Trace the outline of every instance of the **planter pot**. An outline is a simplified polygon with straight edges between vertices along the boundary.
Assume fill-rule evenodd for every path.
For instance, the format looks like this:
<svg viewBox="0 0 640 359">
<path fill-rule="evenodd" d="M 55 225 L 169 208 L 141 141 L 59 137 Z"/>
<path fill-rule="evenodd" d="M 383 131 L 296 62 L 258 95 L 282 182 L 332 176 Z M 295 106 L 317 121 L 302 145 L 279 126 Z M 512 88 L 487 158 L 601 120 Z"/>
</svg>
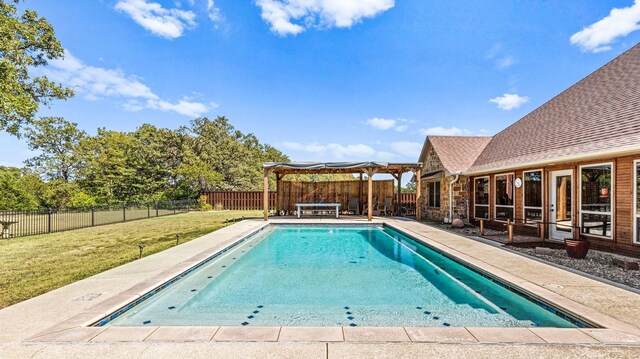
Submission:
<svg viewBox="0 0 640 359">
<path fill-rule="evenodd" d="M 584 259 L 586 256 L 589 249 L 589 242 L 585 240 L 575 240 L 565 239 L 564 242 L 566 251 L 569 257 L 579 259 Z"/>
</svg>

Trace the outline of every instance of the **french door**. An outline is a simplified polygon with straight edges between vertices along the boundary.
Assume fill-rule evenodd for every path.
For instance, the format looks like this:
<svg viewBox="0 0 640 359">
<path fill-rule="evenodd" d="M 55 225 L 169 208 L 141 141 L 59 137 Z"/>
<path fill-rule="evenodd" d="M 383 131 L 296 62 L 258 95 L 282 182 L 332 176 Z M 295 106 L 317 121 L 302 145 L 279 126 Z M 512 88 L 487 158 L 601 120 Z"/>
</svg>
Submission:
<svg viewBox="0 0 640 359">
<path fill-rule="evenodd" d="M 573 190 L 573 170 L 563 170 L 561 171 L 552 171 L 550 175 L 550 194 L 549 217 L 551 223 L 549 227 L 550 231 L 549 235 L 550 239 L 561 241 L 565 239 L 573 237 Z"/>
</svg>

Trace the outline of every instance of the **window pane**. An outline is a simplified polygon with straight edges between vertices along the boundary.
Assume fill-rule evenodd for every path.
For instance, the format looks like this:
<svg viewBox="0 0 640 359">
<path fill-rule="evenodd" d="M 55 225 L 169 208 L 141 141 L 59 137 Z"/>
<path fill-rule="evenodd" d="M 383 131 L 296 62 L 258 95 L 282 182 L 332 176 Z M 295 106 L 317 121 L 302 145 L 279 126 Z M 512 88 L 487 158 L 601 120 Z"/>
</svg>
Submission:
<svg viewBox="0 0 640 359">
<path fill-rule="evenodd" d="M 434 207 L 440 208 L 440 195 L 441 197 L 440 188 L 440 182 L 437 182 L 434 184 L 435 192 Z"/>
<path fill-rule="evenodd" d="M 524 207 L 542 207 L 542 171 L 535 171 L 533 172 L 525 172 L 523 178 L 524 176 Z"/>
<path fill-rule="evenodd" d="M 611 237 L 611 215 L 591 214 L 582 213 L 582 233 L 586 234 L 590 234 L 602 236 Z"/>
<path fill-rule="evenodd" d="M 581 178 L 582 186 L 582 210 L 588 211 L 605 212 L 611 212 L 611 199 L 612 195 L 611 186 L 611 165 L 598 165 L 600 166 L 586 167 L 582 168 Z"/>
<path fill-rule="evenodd" d="M 639 243 L 640 243 L 640 217 L 637 217 L 636 220 L 636 242 Z"/>
<path fill-rule="evenodd" d="M 484 204 L 489 205 L 489 178 L 478 178 L 474 181 L 475 183 L 474 187 L 475 189 L 475 204 Z"/>
<path fill-rule="evenodd" d="M 528 222 L 542 221 L 542 209 L 537 209 L 527 208 L 524 210 L 525 216 L 525 221 Z"/>
<path fill-rule="evenodd" d="M 497 206 L 496 209 L 496 219 L 499 220 L 509 220 L 507 219 L 513 220 L 513 217 L 514 211 L 513 207 L 503 207 Z"/>
<path fill-rule="evenodd" d="M 496 205 L 513 206 L 514 182 L 514 174 L 509 174 L 505 175 L 496 176 Z"/>
<path fill-rule="evenodd" d="M 475 218 L 488 218 L 489 214 L 489 210 L 488 206 L 475 206 Z"/>
</svg>

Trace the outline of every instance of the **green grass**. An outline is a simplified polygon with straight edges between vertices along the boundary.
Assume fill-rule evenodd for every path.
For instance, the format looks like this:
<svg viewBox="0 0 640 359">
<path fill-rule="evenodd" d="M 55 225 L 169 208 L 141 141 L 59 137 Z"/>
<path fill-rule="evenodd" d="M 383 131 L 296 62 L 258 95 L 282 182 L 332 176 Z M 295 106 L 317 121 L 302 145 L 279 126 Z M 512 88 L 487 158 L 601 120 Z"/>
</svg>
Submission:
<svg viewBox="0 0 640 359">
<path fill-rule="evenodd" d="M 176 234 L 180 234 L 180 244 L 221 228 L 232 223 L 224 223 L 228 220 L 243 217 L 261 217 L 261 211 L 229 211 L 227 212 L 193 212 L 179 215 L 146 219 L 125 223 L 114 224 L 43 235 L 16 238 L 0 241 L 0 308 L 16 303 L 140 258 L 138 244 L 142 242 L 145 246 L 143 255 L 147 256 L 175 246 Z"/>
</svg>

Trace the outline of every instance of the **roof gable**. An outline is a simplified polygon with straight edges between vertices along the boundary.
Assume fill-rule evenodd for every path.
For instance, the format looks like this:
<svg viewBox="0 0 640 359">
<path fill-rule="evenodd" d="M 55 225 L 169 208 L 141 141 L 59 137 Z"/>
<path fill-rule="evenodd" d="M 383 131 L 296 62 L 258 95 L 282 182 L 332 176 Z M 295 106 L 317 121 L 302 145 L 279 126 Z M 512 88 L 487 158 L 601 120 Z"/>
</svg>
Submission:
<svg viewBox="0 0 640 359">
<path fill-rule="evenodd" d="M 491 137 L 485 136 L 428 136 L 425 141 L 419 162 L 426 164 L 426 158 L 429 147 L 433 148 L 441 163 L 444 170 L 446 170 L 449 174 L 462 172 L 467 170 L 474 162 L 491 139 Z"/>
</svg>

